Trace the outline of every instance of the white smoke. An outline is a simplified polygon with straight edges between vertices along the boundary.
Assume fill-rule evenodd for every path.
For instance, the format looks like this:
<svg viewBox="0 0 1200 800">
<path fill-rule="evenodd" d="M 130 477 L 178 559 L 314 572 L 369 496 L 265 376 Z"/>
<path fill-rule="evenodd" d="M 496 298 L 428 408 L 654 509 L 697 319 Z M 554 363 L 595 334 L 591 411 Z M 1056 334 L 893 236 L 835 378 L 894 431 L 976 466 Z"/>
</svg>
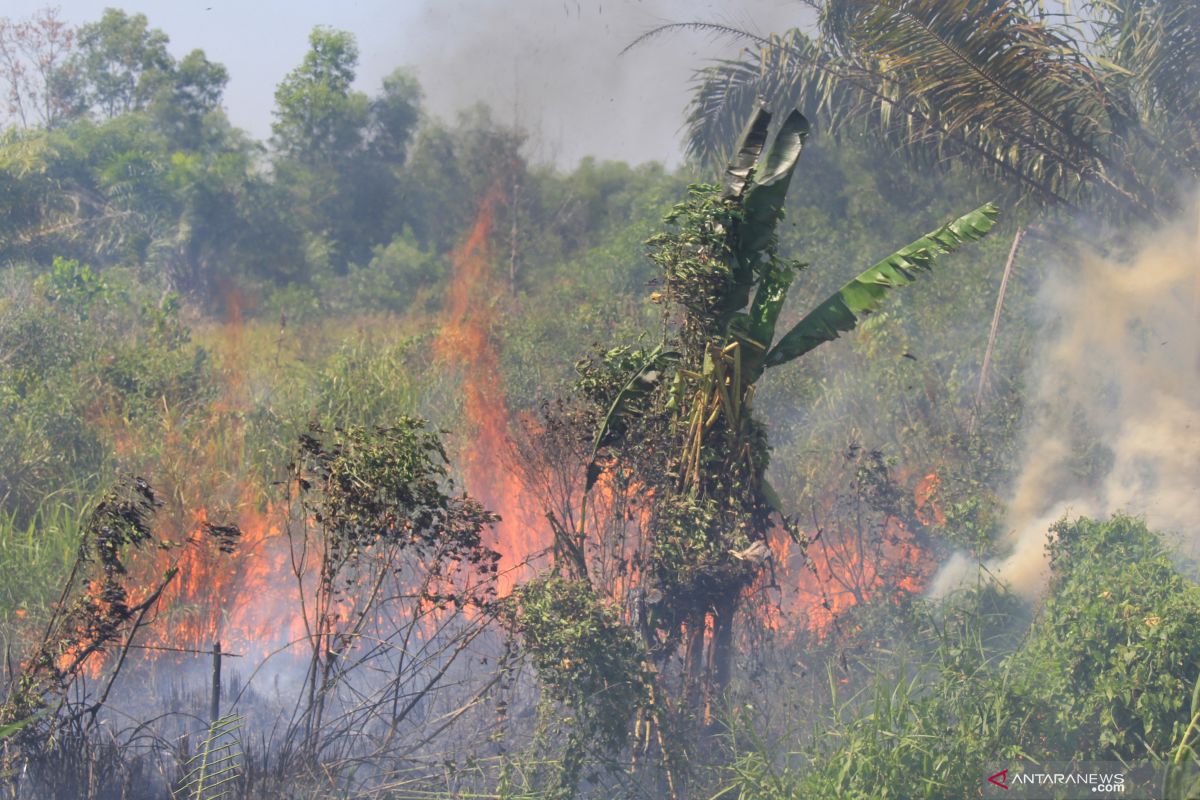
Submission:
<svg viewBox="0 0 1200 800">
<path fill-rule="evenodd" d="M 1023 462 L 1007 507 L 1007 554 L 983 566 L 1026 597 L 1038 594 L 1045 584 L 1047 527 L 1065 514 L 1104 517 L 1119 511 L 1144 516 L 1150 527 L 1177 536 L 1185 551 L 1195 554 L 1200 539 L 1200 220 L 1195 214 L 1148 237 L 1132 258 L 1112 259 L 1083 254 L 1077 269 L 1061 273 L 1046 282 L 1041 295 L 1057 329 L 1032 383 L 1031 416 Z M 959 555 L 946 564 L 931 585 L 931 594 L 941 595 L 975 573 L 969 560 Z"/>
<path fill-rule="evenodd" d="M 490 106 L 498 120 L 513 122 L 532 133 L 531 157 L 570 168 L 584 156 L 640 163 L 658 159 L 673 167 L 681 161 L 681 127 L 691 95 L 693 71 L 718 58 L 735 58 L 747 42 L 683 30 L 657 38 L 622 55 L 622 51 L 641 35 L 664 24 L 700 20 L 724 24 L 760 35 L 813 25 L 812 9 L 791 0 L 524 0 L 421 0 L 410 30 L 398 31 L 398 43 L 376 54 L 364 48 L 364 73 L 380 59 L 394 68 L 397 52 L 414 64 L 426 95 L 426 107 L 440 118 L 453 119 L 456 111 L 481 102 Z"/>
</svg>

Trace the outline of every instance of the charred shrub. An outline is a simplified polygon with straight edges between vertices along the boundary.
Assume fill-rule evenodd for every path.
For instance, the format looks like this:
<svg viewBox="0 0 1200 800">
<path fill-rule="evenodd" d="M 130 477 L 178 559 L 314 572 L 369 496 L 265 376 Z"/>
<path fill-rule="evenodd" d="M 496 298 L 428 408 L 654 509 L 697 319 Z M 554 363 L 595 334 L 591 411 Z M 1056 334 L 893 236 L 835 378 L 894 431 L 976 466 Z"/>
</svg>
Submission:
<svg viewBox="0 0 1200 800">
<path fill-rule="evenodd" d="M 369 429 L 357 426 L 334 430 L 331 435 L 315 426 L 299 439 L 299 460 L 292 466 L 302 505 L 324 531 L 331 563 L 337 563 L 379 542 L 441 555 L 431 569 L 459 563 L 467 564 L 484 573 L 495 573 L 499 556 L 482 544 L 481 532 L 498 518 L 469 497 L 450 494 L 447 458 L 438 435 L 417 418 L 403 417 L 394 426 Z"/>
</svg>

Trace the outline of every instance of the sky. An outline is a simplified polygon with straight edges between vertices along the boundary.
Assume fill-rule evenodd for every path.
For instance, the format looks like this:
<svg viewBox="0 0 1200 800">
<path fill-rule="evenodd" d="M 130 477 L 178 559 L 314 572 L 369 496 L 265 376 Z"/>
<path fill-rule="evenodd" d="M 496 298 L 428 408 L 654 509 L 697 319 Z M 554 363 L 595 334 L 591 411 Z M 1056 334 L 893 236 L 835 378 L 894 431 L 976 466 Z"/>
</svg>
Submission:
<svg viewBox="0 0 1200 800">
<path fill-rule="evenodd" d="M 269 137 L 274 86 L 302 60 L 311 28 L 321 24 L 354 33 L 361 51 L 357 87 L 373 95 L 386 75 L 399 66 L 414 68 L 425 92 L 425 111 L 449 121 L 463 108 L 485 101 L 503 123 L 515 121 L 530 133 L 530 157 L 570 167 L 585 155 L 638 163 L 651 160 L 679 163 L 682 124 L 692 70 L 711 58 L 735 56 L 741 45 L 694 33 L 664 36 L 621 56 L 622 49 L 641 34 L 662 23 L 701 20 L 729 24 L 762 34 L 809 23 L 812 13 L 798 0 L 421 0 L 297 0 L 129 2 L 6 0 L 0 14 L 19 20 L 48 5 L 58 5 L 65 20 L 77 25 L 97 20 L 108 5 L 143 14 L 171 38 L 170 50 L 177 58 L 198 47 L 231 73 L 224 101 L 231 120 L 258 138 Z"/>
</svg>

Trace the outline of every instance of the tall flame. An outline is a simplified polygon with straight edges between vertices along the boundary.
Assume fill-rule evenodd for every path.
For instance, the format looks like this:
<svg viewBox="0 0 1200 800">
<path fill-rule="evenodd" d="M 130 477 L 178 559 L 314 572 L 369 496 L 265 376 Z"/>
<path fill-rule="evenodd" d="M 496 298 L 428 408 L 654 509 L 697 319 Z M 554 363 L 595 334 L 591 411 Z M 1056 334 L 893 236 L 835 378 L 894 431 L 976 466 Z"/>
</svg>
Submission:
<svg viewBox="0 0 1200 800">
<path fill-rule="evenodd" d="M 512 467 L 515 450 L 509 431 L 510 416 L 497 349 L 492 338 L 493 300 L 501 289 L 492 275 L 489 239 L 502 193 L 495 187 L 483 199 L 472 228 L 465 242 L 452 255 L 453 266 L 441 332 L 435 343 L 435 352 L 440 359 L 461 366 L 463 403 L 468 438 L 456 461 L 463 473 L 467 490 L 488 509 L 501 516 L 490 545 L 502 556 L 500 591 L 507 593 L 526 569 L 529 562 L 549 546 L 550 538 L 536 495 Z"/>
</svg>

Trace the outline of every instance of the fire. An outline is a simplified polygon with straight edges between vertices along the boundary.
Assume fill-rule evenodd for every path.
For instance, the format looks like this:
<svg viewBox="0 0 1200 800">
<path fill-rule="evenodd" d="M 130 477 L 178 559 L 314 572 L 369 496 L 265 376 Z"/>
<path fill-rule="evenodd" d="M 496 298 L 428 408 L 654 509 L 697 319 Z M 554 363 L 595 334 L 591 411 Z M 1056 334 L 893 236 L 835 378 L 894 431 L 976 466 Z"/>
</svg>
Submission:
<svg viewBox="0 0 1200 800">
<path fill-rule="evenodd" d="M 260 489 L 241 480 L 233 491 L 226 480 L 245 453 L 243 416 L 250 408 L 241 295 L 232 290 L 226 293 L 228 318 L 218 330 L 217 348 L 221 351 L 222 387 L 209 427 L 221 433 L 204 442 L 188 441 L 168 420 L 164 439 L 178 472 L 169 479 L 176 501 L 164 524 L 185 547 L 157 553 L 144 568 L 142 585 L 153 586 L 169 567 L 179 572 L 162 597 L 157 618 L 142 641 L 144 646 L 207 652 L 219 640 L 224 650 L 260 659 L 307 636 L 299 578 L 295 575 L 287 530 L 288 507 L 263 503 Z M 517 450 L 510 436 L 511 417 L 494 337 L 494 298 L 503 289 L 492 273 L 490 238 L 502 194 L 494 189 L 482 199 L 476 218 L 463 244 L 452 253 L 453 266 L 435 356 L 460 370 L 465 425 L 454 462 L 461 471 L 467 491 L 501 518 L 488 544 L 501 554 L 500 592 L 507 595 L 551 546 L 552 534 L 542 515 L 548 500 L 535 478 L 513 468 Z M 782 595 L 777 612 L 767 611 L 767 624 L 780 631 L 787 626 L 778 611 L 802 622 L 809 632 L 824 636 L 846 610 L 886 594 L 919 593 L 930 571 L 918 540 L 902 521 L 891 517 L 865 535 L 848 524 L 813 533 L 806 553 L 784 536 L 772 536 L 773 570 L 769 579 Z M 605 474 L 594 489 L 588 527 L 600 535 L 608 515 L 630 526 L 616 551 L 605 551 L 593 568 L 615 602 L 624 604 L 644 578 L 632 556 L 648 534 L 649 505 L 640 486 L 615 487 Z M 943 525 L 946 519 L 938 501 L 940 477 L 931 470 L 912 489 L 916 518 L 921 525 Z M 243 533 L 234 557 L 218 552 L 204 532 L 210 521 L 235 522 Z M 351 608 L 335 610 L 349 617 Z"/>
<path fill-rule="evenodd" d="M 864 528 L 860 524 L 835 524 L 811 534 L 807 553 L 801 553 L 786 535 L 775 536 L 770 543 L 776 570 L 775 581 L 782 596 L 778 611 L 768 612 L 767 624 L 776 630 L 782 627 L 779 611 L 804 618 L 808 630 L 820 636 L 828 634 L 840 616 L 850 609 L 886 594 L 894 598 L 922 592 L 934 566 L 915 534 L 902 520 L 888 516 L 877 529 Z M 917 520 L 923 525 L 944 524 L 945 517 L 936 500 L 939 478 L 935 472 L 930 472 L 915 485 L 914 497 Z"/>
<path fill-rule="evenodd" d="M 146 645 L 206 650 L 219 640 L 225 649 L 264 658 L 276 649 L 304 639 L 305 631 L 296 578 L 292 573 L 282 511 L 272 506 L 261 512 L 245 503 L 235 518 L 242 533 L 232 558 L 211 545 L 205 528 L 209 515 L 203 508 L 194 515 L 194 526 L 178 562 L 179 575 L 163 596 L 163 623 L 152 627 Z"/>
<path fill-rule="evenodd" d="M 940 526 L 946 524 L 946 518 L 937 500 L 938 493 L 941 481 L 936 472 L 930 472 L 919 481 L 914 489 L 915 512 L 920 522 L 925 525 L 936 525 Z"/>
<path fill-rule="evenodd" d="M 209 651 L 218 640 L 226 652 L 259 656 L 304 636 L 303 613 L 298 600 L 297 581 L 291 569 L 285 524 L 286 508 L 263 505 L 261 486 L 246 476 L 244 459 L 248 450 L 244 420 L 250 409 L 246 331 L 241 313 L 247 300 L 235 287 L 225 286 L 226 319 L 214 328 L 209 348 L 219 354 L 220 369 L 214 376 L 219 391 L 200 425 L 204 435 L 189 434 L 186 413 L 165 405 L 163 427 L 147 434 L 132 428 L 113 409 L 97 408 L 98 423 L 111 437 L 128 470 L 148 475 L 164 503 L 154 522 L 157 536 L 170 546 L 129 554 L 128 603 L 134 607 L 148 598 L 170 573 L 174 573 L 133 642 L 137 652 L 152 660 L 165 657 L 182 662 L 188 652 Z M 236 524 L 242 533 L 233 555 L 221 552 L 208 531 L 209 523 Z M 84 664 L 84 673 L 96 677 L 108 666 L 125 641 L 118 639 L 103 653 L 94 654 Z M 95 598 L 95 586 L 84 590 Z"/>
<path fill-rule="evenodd" d="M 900 520 L 890 519 L 880 541 L 868 544 L 860 537 L 842 531 L 826 532 L 810 543 L 806 556 L 797 553 L 790 539 L 780 536 L 771 545 L 775 557 L 778 588 L 782 595 L 780 606 L 786 613 L 802 615 L 809 632 L 824 636 L 831 630 L 838 618 L 852 608 L 876 598 L 886 591 L 896 597 L 921 592 L 929 571 L 922 556 L 923 550 Z M 771 627 L 780 627 L 778 620 Z"/>
<path fill-rule="evenodd" d="M 442 360 L 461 366 L 467 438 L 456 461 L 463 473 L 467 490 L 488 509 L 501 516 L 490 545 L 501 554 L 501 592 L 508 593 L 531 560 L 550 546 L 550 534 L 540 512 L 540 502 L 510 465 L 515 449 L 509 433 L 510 414 L 500 369 L 499 357 L 491 335 L 493 319 L 491 302 L 501 289 L 492 274 L 489 240 L 496 208 L 502 196 L 496 187 L 483 198 L 473 226 L 465 242 L 452 255 L 453 265 L 442 329 L 435 343 L 435 352 Z"/>
<path fill-rule="evenodd" d="M 135 643 L 151 659 L 183 660 L 211 650 L 216 641 L 226 651 L 258 660 L 310 637 L 288 532 L 288 518 L 295 510 L 286 502 L 265 503 L 263 487 L 246 477 L 244 459 L 248 449 L 244 417 L 252 410 L 251 393 L 255 344 L 241 315 L 247 299 L 234 287 L 224 287 L 226 320 L 210 332 L 209 347 L 220 355 L 219 392 L 204 426 L 212 435 L 191 438 L 169 408 L 154 462 L 136 467 L 155 477 L 161 495 L 170 498 L 157 519 L 158 534 L 180 546 L 143 553 L 130 570 L 131 603 L 139 603 L 170 569 L 176 572 Z M 510 416 L 492 331 L 491 302 L 498 288 L 492 277 L 488 242 L 500 193 L 494 190 L 485 197 L 467 238 L 455 252 L 443 326 L 434 349 L 440 360 L 461 367 L 466 434 L 454 463 L 460 467 L 468 491 L 488 509 L 502 516 L 489 544 L 502 555 L 500 591 L 509 592 L 530 560 L 549 546 L 550 534 L 535 495 L 511 467 L 513 444 L 508 436 Z M 220 552 L 205 529 L 210 522 L 234 523 L 243 532 L 232 555 Z M 132 458 L 154 450 L 131 435 L 120 449 Z M 99 653 L 86 664 L 88 673 L 98 675 L 113 658 Z M 329 612 L 344 620 L 354 612 L 348 596 Z M 114 434 L 125 429 L 114 419 Z"/>
<path fill-rule="evenodd" d="M 179 572 L 162 596 L 158 618 L 149 628 L 142 646 L 208 651 L 219 641 L 225 651 L 263 657 L 273 650 L 304 638 L 304 623 L 296 579 L 291 569 L 286 524 L 287 508 L 280 504 L 262 504 L 260 488 L 244 478 L 242 459 L 247 449 L 245 415 L 250 411 L 247 328 L 242 316 L 249 299 L 235 285 L 222 286 L 226 312 L 211 347 L 220 354 L 220 392 L 213 404 L 207 426 L 213 434 L 191 442 L 169 427 L 167 439 L 181 473 L 165 476 L 178 501 L 160 519 L 160 527 L 183 547 L 160 552 L 150 568 L 158 574 L 175 565 Z M 232 554 L 219 552 L 207 532 L 208 523 L 233 523 L 242 531 Z"/>
</svg>

